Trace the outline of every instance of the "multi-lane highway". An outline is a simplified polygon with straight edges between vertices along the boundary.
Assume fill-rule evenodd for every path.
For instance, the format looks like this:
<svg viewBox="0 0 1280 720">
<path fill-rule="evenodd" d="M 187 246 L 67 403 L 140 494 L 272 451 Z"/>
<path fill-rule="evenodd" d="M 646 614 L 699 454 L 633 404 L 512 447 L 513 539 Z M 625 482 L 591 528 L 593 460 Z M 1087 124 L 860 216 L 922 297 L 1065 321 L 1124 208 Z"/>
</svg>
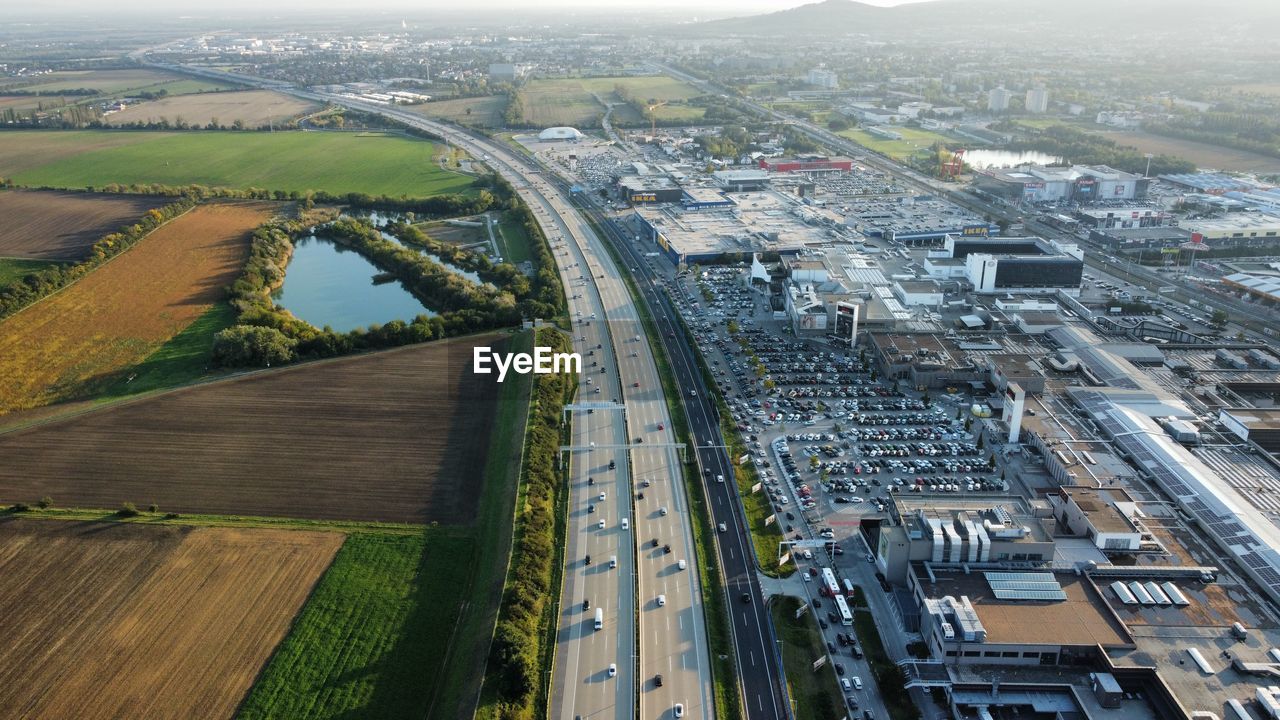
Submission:
<svg viewBox="0 0 1280 720">
<path fill-rule="evenodd" d="M 480 158 L 515 186 L 554 245 L 553 251 L 568 296 L 574 346 L 586 363 L 579 391 L 579 404 L 602 402 L 621 406 L 575 412 L 568 541 L 551 704 L 555 718 L 634 718 L 673 718 L 678 707 L 685 718 L 711 718 L 714 712 L 701 592 L 697 573 L 692 568 L 693 540 L 665 401 L 649 345 L 634 339 L 643 332 L 620 275 L 588 223 L 575 211 L 562 187 L 542 176 L 539 168 L 500 145 L 407 112 L 332 96 L 290 92 L 383 115 L 430 132 Z M 595 631 L 595 608 L 602 608 L 603 628 Z"/>
<path fill-rule="evenodd" d="M 643 302 L 648 305 L 676 377 L 697 450 L 697 458 L 715 526 L 723 522 L 727 531 L 715 534 L 720 566 L 725 582 L 745 716 L 754 720 L 780 720 L 790 716 L 781 681 L 782 671 L 777 661 L 775 636 L 758 577 L 754 547 L 733 477 L 733 466 L 722 443 L 713 389 L 707 387 L 676 311 L 659 278 L 629 238 L 631 232 L 608 219 L 599 207 L 591 207 L 622 256 L 632 265 Z"/>
<path fill-rule="evenodd" d="M 551 702 L 552 716 L 562 720 L 596 718 L 669 717 L 712 718 L 714 711 L 701 591 L 678 453 L 655 363 L 634 307 L 620 275 L 590 225 L 571 205 L 563 186 L 542 175 L 541 169 L 503 145 L 405 111 L 263 81 L 278 91 L 382 115 L 431 133 L 481 159 L 509 181 L 529 206 L 549 239 L 568 298 L 574 348 L 586 361 L 577 402 L 609 405 L 575 412 L 570 467 L 569 529 Z M 709 486 L 713 516 L 730 530 L 716 537 L 721 564 L 728 585 L 740 687 L 749 717 L 774 720 L 788 716 L 781 694 L 772 631 L 755 572 L 754 556 L 733 482 Z M 690 349 L 675 325 L 675 311 L 655 294 L 646 299 L 653 303 L 682 389 L 696 388 L 699 400 L 684 398 L 695 437 L 699 438 L 698 463 L 713 476 L 732 477 L 730 460 L 719 446 L 715 411 Z M 172 67 L 202 75 L 219 75 L 218 71 Z M 603 629 L 595 630 L 596 609 L 601 609 Z"/>
</svg>

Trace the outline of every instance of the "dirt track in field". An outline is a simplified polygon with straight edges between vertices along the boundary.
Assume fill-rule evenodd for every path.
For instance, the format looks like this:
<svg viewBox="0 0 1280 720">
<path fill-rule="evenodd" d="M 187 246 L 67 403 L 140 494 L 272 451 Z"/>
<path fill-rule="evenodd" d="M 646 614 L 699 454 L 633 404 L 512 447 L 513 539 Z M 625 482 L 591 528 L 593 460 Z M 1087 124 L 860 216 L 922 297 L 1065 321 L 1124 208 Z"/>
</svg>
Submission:
<svg viewBox="0 0 1280 720">
<path fill-rule="evenodd" d="M 5 518 L 0 524 L 0 628 L 6 640 L 0 652 L 0 706 L 8 717 L 91 720 L 117 718 L 230 718 L 341 544 L 342 534 L 268 529 L 184 528 L 112 523 L 86 523 Z"/>
<path fill-rule="evenodd" d="M 471 373 L 471 346 L 503 346 L 506 337 L 489 335 L 427 344 L 339 360 L 302 365 L 199 386 L 105 408 L 44 425 L 0 435 L 0 502 L 33 502 L 50 495 L 60 506 L 114 509 L 129 501 L 142 507 L 155 502 L 165 511 L 390 522 L 465 524 L 474 519 L 498 392 L 494 380 Z"/>
</svg>

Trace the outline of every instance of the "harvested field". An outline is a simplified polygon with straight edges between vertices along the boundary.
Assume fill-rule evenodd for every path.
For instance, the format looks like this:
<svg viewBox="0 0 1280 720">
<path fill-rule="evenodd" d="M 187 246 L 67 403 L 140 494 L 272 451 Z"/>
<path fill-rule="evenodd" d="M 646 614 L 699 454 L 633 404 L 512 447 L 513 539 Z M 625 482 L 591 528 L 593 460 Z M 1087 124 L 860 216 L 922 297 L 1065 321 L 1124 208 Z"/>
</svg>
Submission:
<svg viewBox="0 0 1280 720">
<path fill-rule="evenodd" d="M 158 229 L 129 250 L 62 291 L 0 322 L 0 415 L 79 395 L 113 379 L 115 374 L 145 359 L 151 352 L 184 329 L 224 295 L 224 287 L 237 276 L 246 253 L 249 231 L 269 218 L 274 207 L 266 203 L 229 203 L 202 205 Z"/>
<path fill-rule="evenodd" d="M 1141 132 L 1121 131 L 1098 133 L 1124 146 L 1132 146 L 1143 152 L 1177 156 L 1195 163 L 1199 168 L 1241 172 L 1271 173 L 1280 172 L 1280 159 L 1252 152 L 1200 142 Z"/>
<path fill-rule="evenodd" d="M 125 523 L 82 523 L 11 519 L 0 525 L 0 573 L 6 580 L 0 592 L 0 629 L 9 640 L 0 654 L 0 701 L 10 716 L 30 718 L 231 718 L 342 542 L 342 534 L 268 529 L 149 527 Z"/>
<path fill-rule="evenodd" d="M 156 70 L 137 68 L 133 69 L 79 70 L 59 71 L 40 76 L 33 81 L 17 80 L 3 82 L 2 87 L 49 94 L 73 90 L 92 89 L 104 97 L 128 92 L 149 91 L 154 92 L 173 84 L 190 82 L 187 77 Z M 204 87 L 215 88 L 221 85 L 197 80 Z M 171 95 L 175 91 L 169 88 Z"/>
<path fill-rule="evenodd" d="M 476 513 L 480 472 L 484 467 L 500 385 L 471 371 L 471 346 L 506 346 L 507 337 L 491 335 L 437 342 L 360 356 L 307 364 L 196 386 L 114 406 L 0 436 L 3 500 L 32 502 L 46 495 L 65 506 L 115 508 L 127 501 L 182 512 L 364 521 L 469 523 Z"/>
<path fill-rule="evenodd" d="M 153 196 L 93 194 L 31 191 L 0 192 L 0 257 L 47 260 L 76 261 L 83 259 L 92 245 L 103 236 L 136 221 L 148 210 L 172 202 L 171 198 Z"/>
<path fill-rule="evenodd" d="M 166 120 L 172 124 L 180 120 L 195 126 L 205 126 L 215 121 L 220 125 L 230 127 L 235 121 L 241 121 L 246 127 L 255 128 L 273 123 L 279 124 L 317 108 L 317 104 L 269 91 L 246 91 L 192 94 L 164 98 L 131 106 L 122 111 L 109 115 L 104 121 L 109 125 L 118 125 L 136 122 L 148 123 Z"/>
<path fill-rule="evenodd" d="M 697 89 L 678 80 L 661 76 L 639 76 L 631 77 L 565 78 L 531 80 L 521 91 L 524 109 L 524 121 L 538 127 L 566 125 L 586 126 L 604 113 L 604 107 L 596 98 L 608 102 L 623 102 L 614 90 L 620 85 L 636 102 L 683 100 L 700 95 Z M 637 123 L 641 120 L 633 108 L 615 107 L 619 122 Z"/>
<path fill-rule="evenodd" d="M 463 124 L 487 127 L 499 127 L 502 123 L 503 113 L 506 107 L 506 95 L 494 95 L 480 97 L 447 99 L 409 106 L 403 108 L 428 117 L 452 121 Z"/>
</svg>

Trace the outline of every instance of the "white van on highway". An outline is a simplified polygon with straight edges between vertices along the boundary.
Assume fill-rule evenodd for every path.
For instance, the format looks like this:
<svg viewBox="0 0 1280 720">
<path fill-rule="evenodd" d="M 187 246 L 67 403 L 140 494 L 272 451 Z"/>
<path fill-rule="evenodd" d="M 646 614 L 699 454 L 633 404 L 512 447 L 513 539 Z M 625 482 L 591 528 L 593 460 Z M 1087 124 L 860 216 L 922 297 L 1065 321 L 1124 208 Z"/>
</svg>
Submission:
<svg viewBox="0 0 1280 720">
<path fill-rule="evenodd" d="M 666 605 L 666 599 L 665 594 L 660 594 L 657 598 L 657 606 L 661 607 Z"/>
<path fill-rule="evenodd" d="M 629 530 L 629 519 L 625 517 L 621 519 L 621 530 Z"/>
<path fill-rule="evenodd" d="M 609 566 L 611 569 L 615 569 L 617 566 L 617 559 L 616 554 L 615 556 L 611 556 Z"/>
<path fill-rule="evenodd" d="M 598 631 L 603 629 L 604 619 L 603 612 L 602 608 L 596 608 L 595 614 L 594 629 Z"/>
<path fill-rule="evenodd" d="M 687 566 L 686 560 L 682 559 L 678 561 L 677 565 L 679 570 L 685 570 Z"/>
</svg>

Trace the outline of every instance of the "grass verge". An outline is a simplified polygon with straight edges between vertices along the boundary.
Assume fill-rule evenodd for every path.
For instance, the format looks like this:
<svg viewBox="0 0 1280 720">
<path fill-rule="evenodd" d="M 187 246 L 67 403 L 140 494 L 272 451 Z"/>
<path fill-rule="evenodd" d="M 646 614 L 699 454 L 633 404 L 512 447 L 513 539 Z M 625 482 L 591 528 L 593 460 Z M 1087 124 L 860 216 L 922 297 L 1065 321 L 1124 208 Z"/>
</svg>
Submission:
<svg viewBox="0 0 1280 720">
<path fill-rule="evenodd" d="M 736 671 L 725 596 L 712 531 L 712 518 L 695 462 L 685 462 L 682 473 L 689 505 L 704 605 L 704 618 L 708 636 L 708 651 L 712 668 L 712 683 L 717 716 L 723 718 L 741 717 L 740 696 L 736 687 Z M 691 448 L 696 447 L 681 400 L 681 393 L 664 347 L 660 342 L 656 325 L 629 272 L 622 270 L 621 274 L 636 309 L 655 362 L 670 416 L 674 436 Z M 604 244 L 615 265 L 621 269 L 628 266 L 619 256 L 609 237 L 589 214 L 584 214 L 596 234 L 605 239 Z"/>
<path fill-rule="evenodd" d="M 575 385 L 568 374 L 537 375 L 532 390 L 521 473 L 520 494 L 513 513 L 514 536 L 498 618 L 488 656 L 475 718 L 544 717 L 550 669 L 554 658 L 558 581 L 563 568 L 564 496 L 567 490 L 562 469 L 557 460 L 565 429 L 561 422 L 561 407 L 572 398 Z M 550 328 L 537 329 L 536 343 L 562 352 L 569 349 L 568 337 Z"/>
<path fill-rule="evenodd" d="M 892 720 L 917 720 L 919 714 L 907 691 L 903 687 L 906 681 L 905 675 L 901 669 L 891 661 L 885 650 L 874 618 L 869 610 L 856 610 L 854 614 L 854 625 L 868 662 L 874 675 L 883 700 Z"/>
<path fill-rule="evenodd" d="M 475 529 L 477 539 L 472 566 L 474 570 L 468 592 L 462 593 L 468 597 L 453 637 L 448 645 L 448 654 L 439 695 L 432 704 L 430 717 L 473 716 L 483 677 L 482 673 L 493 637 L 499 605 L 509 568 L 514 531 L 512 519 L 517 503 L 523 502 L 523 487 L 519 480 L 524 450 L 523 444 L 530 404 L 531 375 L 518 375 L 513 382 L 503 382 L 483 476 L 485 495 L 478 511 Z M 532 353 L 533 341 L 532 332 L 522 332 L 512 338 L 510 353 Z"/>
<path fill-rule="evenodd" d="M 836 720 L 844 715 L 844 700 L 838 689 L 838 681 L 830 661 L 814 672 L 812 662 L 828 654 L 810 613 L 806 613 L 799 618 L 794 616 L 802 603 L 796 598 L 783 596 L 770 603 L 773 622 L 782 645 L 783 663 L 793 717 L 820 720 Z"/>
<path fill-rule="evenodd" d="M 524 230 L 520 220 L 509 213 L 503 213 L 502 218 L 497 227 L 497 237 L 499 241 L 499 245 L 504 261 L 515 264 L 533 260 L 529 250 L 530 240 Z"/>
</svg>

